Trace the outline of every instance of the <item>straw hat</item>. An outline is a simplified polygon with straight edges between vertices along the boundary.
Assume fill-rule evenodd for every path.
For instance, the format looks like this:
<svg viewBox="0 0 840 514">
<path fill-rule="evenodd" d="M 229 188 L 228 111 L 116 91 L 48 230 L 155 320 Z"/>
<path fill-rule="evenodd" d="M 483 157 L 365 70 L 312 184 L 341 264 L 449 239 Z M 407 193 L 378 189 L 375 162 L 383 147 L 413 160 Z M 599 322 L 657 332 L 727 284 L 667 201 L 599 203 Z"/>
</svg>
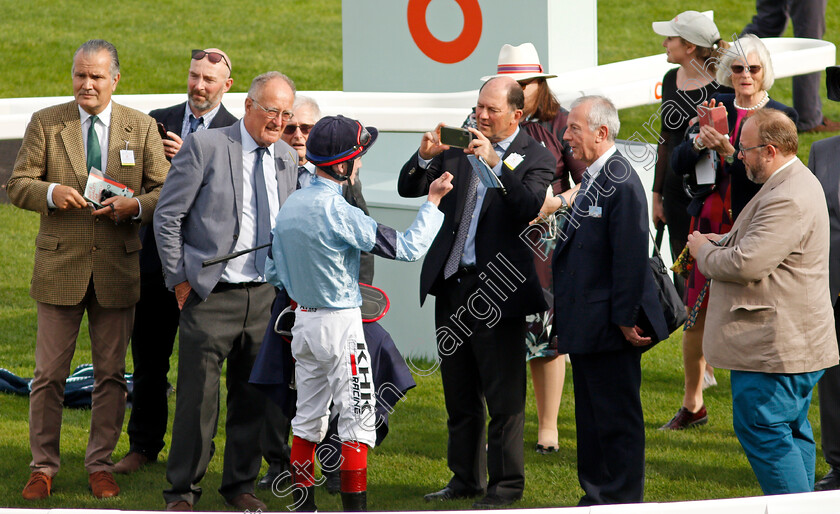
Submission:
<svg viewBox="0 0 840 514">
<path fill-rule="evenodd" d="M 497 74 L 483 77 L 480 80 L 485 81 L 497 77 L 510 77 L 517 81 L 525 80 L 533 78 L 553 78 L 557 75 L 545 73 L 543 67 L 540 63 L 537 51 L 533 44 L 529 42 L 516 46 L 505 44 L 502 48 L 498 57 Z"/>
</svg>

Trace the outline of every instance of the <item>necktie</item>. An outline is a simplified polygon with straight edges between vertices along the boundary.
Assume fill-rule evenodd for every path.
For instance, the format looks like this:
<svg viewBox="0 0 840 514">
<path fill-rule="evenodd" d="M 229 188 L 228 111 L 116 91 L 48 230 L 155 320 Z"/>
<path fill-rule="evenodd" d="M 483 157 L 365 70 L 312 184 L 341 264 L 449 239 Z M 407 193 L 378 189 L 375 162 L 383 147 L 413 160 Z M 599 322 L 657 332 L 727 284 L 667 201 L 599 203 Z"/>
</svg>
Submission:
<svg viewBox="0 0 840 514">
<path fill-rule="evenodd" d="M 197 130 L 198 126 L 202 124 L 203 122 L 203 117 L 195 118 L 194 115 L 190 114 L 189 122 L 190 124 L 190 128 L 189 133 L 193 133 Z"/>
<path fill-rule="evenodd" d="M 465 204 L 464 205 L 460 222 L 452 248 L 444 268 L 444 278 L 447 279 L 454 275 L 458 269 L 467 238 L 472 217 L 476 206 L 478 179 L 477 174 L 470 169 L 470 176 Z"/>
<path fill-rule="evenodd" d="M 270 242 L 270 214 L 266 184 L 263 165 L 263 157 L 267 149 L 263 147 L 258 147 L 256 151 L 256 156 L 253 168 L 253 173 L 254 197 L 256 201 L 256 230 L 257 238 L 256 245 L 259 246 Z M 264 275 L 265 260 L 268 254 L 269 248 L 263 248 L 255 252 L 255 266 L 257 271 L 260 275 Z"/>
<path fill-rule="evenodd" d="M 102 171 L 102 160 L 100 144 L 98 136 L 95 130 L 95 122 L 99 119 L 97 115 L 90 116 L 90 125 L 88 130 L 87 143 L 87 152 L 86 161 L 88 172 L 94 167 Z"/>
</svg>

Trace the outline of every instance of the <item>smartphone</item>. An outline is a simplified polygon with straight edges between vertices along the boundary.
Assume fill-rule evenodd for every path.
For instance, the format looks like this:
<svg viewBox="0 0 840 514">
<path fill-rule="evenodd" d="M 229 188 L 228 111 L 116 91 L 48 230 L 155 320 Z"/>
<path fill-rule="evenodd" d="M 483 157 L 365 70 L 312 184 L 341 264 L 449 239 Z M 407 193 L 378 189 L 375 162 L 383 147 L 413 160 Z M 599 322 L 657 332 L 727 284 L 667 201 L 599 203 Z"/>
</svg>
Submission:
<svg viewBox="0 0 840 514">
<path fill-rule="evenodd" d="M 713 108 L 711 108 L 701 105 L 699 105 L 697 109 L 700 126 L 710 125 L 718 132 L 723 135 L 727 135 L 729 131 L 726 110 L 723 105 L 719 105 Z"/>
<path fill-rule="evenodd" d="M 471 132 L 465 129 L 453 127 L 441 126 L 440 129 L 440 140 L 442 144 L 448 145 L 453 147 L 466 148 L 475 137 Z"/>
<path fill-rule="evenodd" d="M 165 127 L 161 122 L 157 122 L 157 127 L 160 135 L 162 139 L 169 139 L 166 128 Z"/>
</svg>

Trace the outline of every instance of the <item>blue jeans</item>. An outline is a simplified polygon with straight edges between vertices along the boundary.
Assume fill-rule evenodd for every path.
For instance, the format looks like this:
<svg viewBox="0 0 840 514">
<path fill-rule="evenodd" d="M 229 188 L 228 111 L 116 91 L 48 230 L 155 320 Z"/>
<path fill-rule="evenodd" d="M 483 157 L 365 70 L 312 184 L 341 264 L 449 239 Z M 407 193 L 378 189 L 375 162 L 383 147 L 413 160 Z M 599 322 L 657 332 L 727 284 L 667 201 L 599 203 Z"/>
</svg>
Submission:
<svg viewBox="0 0 840 514">
<path fill-rule="evenodd" d="M 824 371 L 795 374 L 780 374 L 738 371 L 732 370 L 731 375 L 731 385 L 733 400 L 733 422 L 735 432 L 747 456 L 764 494 L 783 494 L 813 491 L 815 476 L 815 443 L 811 426 L 807 417 L 813 389 Z"/>
</svg>

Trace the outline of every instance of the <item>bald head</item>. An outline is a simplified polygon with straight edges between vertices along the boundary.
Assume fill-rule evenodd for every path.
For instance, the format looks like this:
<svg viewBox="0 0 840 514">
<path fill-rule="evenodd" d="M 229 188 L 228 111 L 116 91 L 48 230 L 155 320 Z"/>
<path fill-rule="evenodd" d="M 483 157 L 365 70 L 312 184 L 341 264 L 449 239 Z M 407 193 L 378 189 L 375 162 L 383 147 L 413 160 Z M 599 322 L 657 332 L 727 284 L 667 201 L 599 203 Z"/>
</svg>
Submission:
<svg viewBox="0 0 840 514">
<path fill-rule="evenodd" d="M 189 71 L 188 80 L 188 99 L 191 111 L 198 118 L 216 108 L 221 102 L 224 93 L 228 91 L 234 82 L 231 76 L 232 63 L 226 53 L 217 48 L 209 48 L 198 52 L 194 52 Z"/>
<path fill-rule="evenodd" d="M 479 96 L 476 106 L 476 121 L 478 130 L 493 143 L 501 141 L 511 136 L 515 131 L 522 116 L 522 110 L 524 106 L 524 94 L 518 83 L 509 77 L 498 77 L 486 81 L 479 92 Z"/>
</svg>

